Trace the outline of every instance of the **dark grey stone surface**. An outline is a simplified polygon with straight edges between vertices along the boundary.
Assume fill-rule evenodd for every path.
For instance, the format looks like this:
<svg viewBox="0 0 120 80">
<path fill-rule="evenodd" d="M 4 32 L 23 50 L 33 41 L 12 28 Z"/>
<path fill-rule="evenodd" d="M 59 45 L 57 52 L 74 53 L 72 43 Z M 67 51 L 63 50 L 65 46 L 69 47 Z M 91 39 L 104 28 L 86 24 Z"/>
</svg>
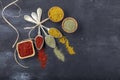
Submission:
<svg viewBox="0 0 120 80">
<path fill-rule="evenodd" d="M 19 0 L 18 5 L 23 9 L 19 18 L 13 18 L 12 16 L 18 15 L 18 9 L 14 5 L 8 9 L 7 8 L 6 14 L 7 18 L 14 24 L 19 31 L 20 33 L 20 37 L 19 41 L 29 38 L 27 36 L 28 31 L 24 31 L 26 30 L 22 29 L 26 26 L 32 26 L 33 24 L 27 22 L 23 19 L 23 15 L 27 14 L 31 15 L 29 14 L 33 11 L 36 11 L 37 8 L 40 7 L 43 9 L 43 13 L 42 17 L 43 19 L 47 17 L 47 12 L 49 8 L 56 5 L 61 7 L 64 9 L 65 13 L 65 17 L 69 17 L 70 16 L 76 18 L 79 24 L 79 28 L 76 32 L 72 34 L 68 34 L 64 32 L 61 28 L 61 23 L 53 23 L 50 21 L 46 22 L 44 25 L 51 27 L 53 26 L 56 27 L 61 30 L 61 32 L 70 40 L 70 44 L 74 46 L 76 51 L 76 55 L 72 56 L 69 55 L 65 49 L 63 45 L 58 44 L 65 54 L 66 59 L 65 63 L 60 62 L 54 55 L 52 50 L 48 47 L 46 47 L 46 54 L 47 52 L 49 58 L 47 66 L 45 70 L 42 70 L 36 56 L 32 58 L 25 60 L 19 60 L 22 64 L 27 65 L 31 68 L 27 69 L 24 69 L 19 66 L 15 61 L 13 57 L 13 52 L 15 51 L 11 47 L 15 40 L 16 36 L 16 34 L 14 30 L 7 25 L 4 21 L 0 15 L 0 80 L 120 80 L 120 0 Z M 9 3 L 14 0 L 0 0 L 3 2 L 3 6 L 7 5 Z M 34 31 L 32 36 L 35 36 L 37 32 L 35 31 Z M 1 8 L 0 11 L 1 13 Z"/>
</svg>

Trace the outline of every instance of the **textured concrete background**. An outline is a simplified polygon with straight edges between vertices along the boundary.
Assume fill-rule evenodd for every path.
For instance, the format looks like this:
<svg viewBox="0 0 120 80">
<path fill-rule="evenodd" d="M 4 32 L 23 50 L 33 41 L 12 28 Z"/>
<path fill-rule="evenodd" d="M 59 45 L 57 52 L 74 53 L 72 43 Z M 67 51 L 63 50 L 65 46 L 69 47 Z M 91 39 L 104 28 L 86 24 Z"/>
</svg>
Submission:
<svg viewBox="0 0 120 80">
<path fill-rule="evenodd" d="M 19 18 L 13 18 L 13 16 L 18 15 L 18 10 L 19 9 L 14 6 L 13 6 L 8 9 L 7 8 L 6 14 L 7 18 L 13 23 L 20 32 L 20 37 L 19 41 L 29 38 L 27 36 L 28 31 L 25 31 L 23 28 L 27 26 L 31 26 L 34 25 L 23 20 L 23 15 L 27 14 L 31 15 L 29 14 L 33 11 L 36 11 L 37 8 L 40 7 L 43 9 L 43 13 L 42 17 L 43 19 L 47 17 L 47 12 L 49 8 L 56 5 L 61 7 L 64 9 L 65 13 L 65 17 L 70 17 L 68 16 L 74 17 L 76 18 L 79 24 L 79 28 L 78 29 L 75 33 L 71 34 L 66 34 L 61 28 L 61 23 L 53 23 L 49 21 L 43 25 L 45 25 L 49 27 L 56 27 L 61 30 L 65 36 L 69 39 L 71 44 L 75 47 L 76 52 L 76 56 L 70 56 L 62 45 L 58 44 L 65 54 L 66 59 L 65 63 L 61 63 L 54 55 L 52 49 L 46 46 L 46 54 L 47 52 L 49 58 L 47 66 L 48 67 L 44 70 L 41 69 L 38 61 L 36 56 L 32 58 L 25 60 L 19 60 L 22 64 L 27 65 L 31 68 L 27 69 L 24 69 L 19 66 L 15 61 L 13 57 L 13 55 L 14 49 L 11 48 L 12 44 L 13 44 L 16 37 L 16 34 L 14 30 L 8 26 L 0 16 L 0 80 L 119 80 L 120 78 L 120 0 L 19 0 L 18 5 L 23 9 Z M 7 5 L 9 3 L 14 0 L 0 0 L 3 2 L 3 6 Z M 32 35 L 33 37 L 37 34 L 36 30 L 34 30 Z"/>
</svg>

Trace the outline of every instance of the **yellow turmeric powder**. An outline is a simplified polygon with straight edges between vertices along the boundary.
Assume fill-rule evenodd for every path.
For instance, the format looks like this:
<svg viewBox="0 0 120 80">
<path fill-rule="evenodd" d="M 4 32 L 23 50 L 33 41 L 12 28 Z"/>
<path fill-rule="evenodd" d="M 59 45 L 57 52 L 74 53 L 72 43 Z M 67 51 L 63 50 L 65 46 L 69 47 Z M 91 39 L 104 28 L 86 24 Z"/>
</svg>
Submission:
<svg viewBox="0 0 120 80">
<path fill-rule="evenodd" d="M 55 6 L 51 8 L 50 8 L 48 12 L 48 17 L 49 17 L 51 21 L 56 22 L 60 22 L 64 17 L 64 12 L 60 7 L 56 6 Z"/>
<path fill-rule="evenodd" d="M 75 53 L 74 48 L 71 46 L 70 45 L 68 39 L 64 36 L 60 38 L 59 37 L 59 42 L 65 45 L 66 48 L 70 55 L 74 55 Z"/>
<path fill-rule="evenodd" d="M 62 34 L 58 29 L 54 28 L 50 28 L 48 32 L 50 35 L 56 38 L 61 38 L 62 36 Z"/>
<path fill-rule="evenodd" d="M 64 44 L 66 48 L 70 55 L 74 55 L 75 53 L 74 49 L 71 45 L 70 47 L 70 44 L 67 38 L 64 36 L 62 34 L 58 29 L 54 28 L 50 28 L 48 32 L 50 35 L 56 38 L 58 38 L 60 43 Z"/>
<path fill-rule="evenodd" d="M 66 42 L 66 41 L 65 37 L 61 37 L 59 40 L 60 43 L 65 44 Z"/>
</svg>

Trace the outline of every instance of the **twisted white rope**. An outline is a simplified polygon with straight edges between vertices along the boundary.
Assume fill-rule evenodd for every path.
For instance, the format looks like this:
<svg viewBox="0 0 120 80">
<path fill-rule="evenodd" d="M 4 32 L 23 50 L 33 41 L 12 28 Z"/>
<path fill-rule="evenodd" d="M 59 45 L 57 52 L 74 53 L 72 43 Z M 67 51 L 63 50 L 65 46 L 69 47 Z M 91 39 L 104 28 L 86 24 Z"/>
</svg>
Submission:
<svg viewBox="0 0 120 80">
<path fill-rule="evenodd" d="M 13 24 L 8 21 L 4 14 L 4 11 L 9 7 L 14 4 L 17 4 L 15 3 L 19 1 L 20 0 L 16 0 L 10 3 L 6 6 L 3 8 L 2 13 L 2 17 L 9 26 L 10 26 L 16 31 L 17 35 L 16 39 L 12 47 L 13 48 L 14 48 L 19 38 L 19 32 L 18 31 Z"/>
<path fill-rule="evenodd" d="M 19 17 L 20 16 L 21 8 L 15 3 L 19 1 L 20 0 L 16 0 L 10 3 L 6 6 L 3 8 L 2 13 L 2 17 L 6 23 L 10 26 L 16 31 L 17 35 L 16 39 L 12 47 L 13 48 L 14 48 L 19 38 L 19 32 L 18 31 L 13 24 L 8 21 L 4 14 L 5 14 L 5 10 L 12 5 L 14 5 L 18 7 L 19 9 L 19 15 L 17 16 L 13 16 L 15 17 Z M 23 66 L 23 65 L 19 63 L 16 57 L 16 49 L 14 52 L 14 58 L 17 64 L 24 68 L 29 68 L 27 66 Z M 2 5 L 2 2 L 1 3 Z"/>
<path fill-rule="evenodd" d="M 18 62 L 16 55 L 16 50 L 14 50 L 14 58 L 17 64 L 24 68 L 28 68 L 28 67 L 23 65 Z"/>
</svg>

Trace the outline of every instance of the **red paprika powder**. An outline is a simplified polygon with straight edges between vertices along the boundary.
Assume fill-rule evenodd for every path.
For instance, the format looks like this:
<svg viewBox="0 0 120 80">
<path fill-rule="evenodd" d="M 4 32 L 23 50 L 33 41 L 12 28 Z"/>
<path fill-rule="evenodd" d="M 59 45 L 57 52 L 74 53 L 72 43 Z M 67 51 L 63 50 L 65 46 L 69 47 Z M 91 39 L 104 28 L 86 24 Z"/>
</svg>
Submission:
<svg viewBox="0 0 120 80">
<path fill-rule="evenodd" d="M 37 49 L 40 50 L 43 46 L 44 42 L 44 38 L 40 35 L 39 35 L 35 37 L 35 44 Z"/>
<path fill-rule="evenodd" d="M 18 43 L 17 44 L 17 49 L 18 55 L 20 59 L 23 59 L 31 57 L 35 55 L 35 50 L 34 49 L 33 42 L 30 40 L 24 40 L 26 41 L 22 41 Z"/>
<path fill-rule="evenodd" d="M 42 49 L 38 51 L 38 59 L 41 64 L 41 68 L 44 69 L 46 66 L 48 58 L 47 53 L 46 55 L 45 51 L 43 47 Z"/>
</svg>

